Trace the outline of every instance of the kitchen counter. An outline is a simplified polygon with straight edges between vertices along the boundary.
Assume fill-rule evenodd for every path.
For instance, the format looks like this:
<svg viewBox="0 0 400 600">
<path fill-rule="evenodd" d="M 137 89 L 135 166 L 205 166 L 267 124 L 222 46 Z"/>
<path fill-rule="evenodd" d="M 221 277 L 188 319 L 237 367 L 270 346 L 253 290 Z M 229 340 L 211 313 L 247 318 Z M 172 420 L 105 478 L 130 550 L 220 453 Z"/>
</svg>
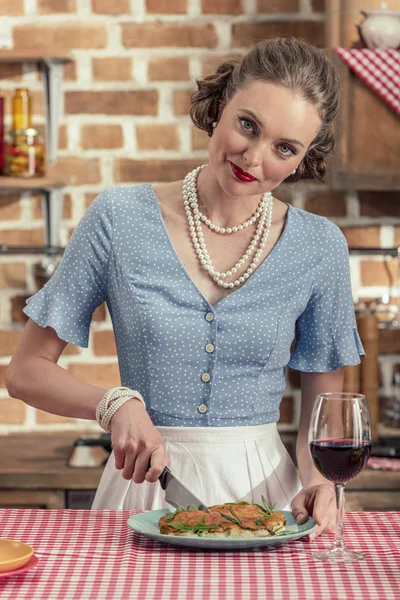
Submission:
<svg viewBox="0 0 400 600">
<path fill-rule="evenodd" d="M 7 436 L 0 436 L 0 455 L 2 459 L 0 467 L 0 507 L 25 506 L 55 508 L 89 508 L 102 473 L 102 467 L 68 467 L 67 463 L 75 440 L 81 436 L 87 435 L 94 436 L 93 432 L 65 432 L 12 434 Z M 366 469 L 346 486 L 347 505 L 349 510 L 400 510 L 400 471 L 389 471 Z"/>
<path fill-rule="evenodd" d="M 265 600 L 265 598 L 334 599 L 386 600 L 400 597 L 399 545 L 400 535 L 400 513 L 351 513 L 346 516 L 345 539 L 349 547 L 365 553 L 366 557 L 362 562 L 336 565 L 314 560 L 311 551 L 328 549 L 333 540 L 333 534 L 325 535 L 310 544 L 303 538 L 268 550 L 230 551 L 193 551 L 161 544 L 133 532 L 126 525 L 127 518 L 136 511 L 78 511 L 56 510 L 51 511 L 11 509 L 0 511 L 0 527 L 3 536 L 32 544 L 38 562 L 36 567 L 22 574 L 0 579 L 0 595 L 3 600 L 37 600 L 46 599 L 58 600 L 87 598 L 99 600 L 136 598 L 141 600 L 160 599 L 201 600 Z"/>
</svg>

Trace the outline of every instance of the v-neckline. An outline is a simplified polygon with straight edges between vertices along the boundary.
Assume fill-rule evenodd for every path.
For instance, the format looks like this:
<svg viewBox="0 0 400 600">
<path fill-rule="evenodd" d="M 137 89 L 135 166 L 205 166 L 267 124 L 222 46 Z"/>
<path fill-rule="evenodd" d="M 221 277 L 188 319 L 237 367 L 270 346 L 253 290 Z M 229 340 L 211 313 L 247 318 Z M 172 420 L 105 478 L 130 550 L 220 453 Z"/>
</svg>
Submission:
<svg viewBox="0 0 400 600">
<path fill-rule="evenodd" d="M 214 304 L 210 303 L 197 286 L 184 265 L 171 239 L 162 211 L 160 202 L 152 184 L 148 184 L 152 193 L 153 199 L 157 209 L 161 224 L 164 230 L 166 238 L 181 269 L 197 293 L 207 304 L 214 312 L 220 304 L 241 292 L 241 290 L 248 286 L 249 282 L 253 280 L 256 275 L 261 269 L 266 268 L 264 265 L 271 262 L 270 257 L 275 253 L 277 248 L 282 245 L 288 228 L 291 209 L 291 204 L 285 203 L 288 208 L 286 215 L 285 223 L 281 234 L 269 253 L 263 260 L 249 278 L 238 288 L 234 290 L 227 295 L 220 299 Z"/>
</svg>

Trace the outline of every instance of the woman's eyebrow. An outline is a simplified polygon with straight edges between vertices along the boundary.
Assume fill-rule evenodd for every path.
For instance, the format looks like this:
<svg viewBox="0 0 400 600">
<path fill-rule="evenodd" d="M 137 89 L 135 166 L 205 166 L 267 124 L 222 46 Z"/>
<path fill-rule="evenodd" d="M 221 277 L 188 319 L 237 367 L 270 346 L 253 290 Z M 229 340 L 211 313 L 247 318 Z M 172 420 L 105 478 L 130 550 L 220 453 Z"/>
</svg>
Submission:
<svg viewBox="0 0 400 600">
<path fill-rule="evenodd" d="M 262 123 L 256 115 L 256 114 L 251 111 L 252 110 L 238 108 L 240 109 L 239 110 L 246 113 L 252 117 L 262 129 L 263 126 Z M 305 146 L 300 141 L 293 139 L 285 138 L 281 138 L 281 141 L 299 145 L 300 146 L 304 148 Z"/>
</svg>

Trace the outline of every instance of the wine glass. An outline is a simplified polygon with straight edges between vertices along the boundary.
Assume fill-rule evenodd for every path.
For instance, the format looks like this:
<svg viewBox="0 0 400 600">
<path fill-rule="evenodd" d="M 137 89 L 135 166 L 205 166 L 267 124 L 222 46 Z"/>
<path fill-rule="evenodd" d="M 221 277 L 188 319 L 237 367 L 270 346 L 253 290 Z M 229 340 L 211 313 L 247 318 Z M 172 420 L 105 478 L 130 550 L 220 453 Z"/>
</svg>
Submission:
<svg viewBox="0 0 400 600">
<path fill-rule="evenodd" d="M 348 550 L 343 540 L 343 512 L 344 490 L 345 484 L 360 473 L 366 464 L 371 452 L 371 435 L 370 416 L 366 397 L 362 394 L 333 392 L 319 394 L 315 401 L 311 417 L 309 432 L 309 445 L 311 456 L 316 467 L 325 478 L 334 483 L 336 496 L 337 509 L 335 539 L 331 548 L 326 551 L 313 553 L 313 557 L 332 562 L 345 562 L 362 560 L 366 556 L 362 553 Z"/>
</svg>

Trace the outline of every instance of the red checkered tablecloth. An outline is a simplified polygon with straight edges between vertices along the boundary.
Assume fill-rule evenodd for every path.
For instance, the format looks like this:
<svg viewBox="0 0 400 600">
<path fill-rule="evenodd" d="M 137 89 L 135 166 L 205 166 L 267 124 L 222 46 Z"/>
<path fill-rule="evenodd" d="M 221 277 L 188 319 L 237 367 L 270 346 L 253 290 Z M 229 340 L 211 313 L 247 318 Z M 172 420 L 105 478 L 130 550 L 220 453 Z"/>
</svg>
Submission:
<svg viewBox="0 0 400 600">
<path fill-rule="evenodd" d="M 396 50 L 351 49 L 343 48 L 336 48 L 335 51 L 350 68 L 372 89 L 395 111 L 400 115 L 400 51 Z"/>
<path fill-rule="evenodd" d="M 312 543 L 300 540 L 269 550 L 259 550 L 228 552 L 204 551 L 190 551 L 158 544 L 129 530 L 125 523 L 132 511 L 106 511 L 14 509 L 2 509 L 0 513 L 0 536 L 27 542 L 34 546 L 39 562 L 36 568 L 16 576 L 0 579 L 0 599 L 86 600 L 91 599 L 156 600 L 278 600 L 346 599 L 379 600 L 400 598 L 400 512 L 374 513 L 349 513 L 346 518 L 345 537 L 349 547 L 367 553 L 366 561 L 344 565 L 331 565 L 312 559 L 311 552 L 317 549 L 325 549 L 331 544 L 333 537 L 330 533 Z"/>
</svg>

